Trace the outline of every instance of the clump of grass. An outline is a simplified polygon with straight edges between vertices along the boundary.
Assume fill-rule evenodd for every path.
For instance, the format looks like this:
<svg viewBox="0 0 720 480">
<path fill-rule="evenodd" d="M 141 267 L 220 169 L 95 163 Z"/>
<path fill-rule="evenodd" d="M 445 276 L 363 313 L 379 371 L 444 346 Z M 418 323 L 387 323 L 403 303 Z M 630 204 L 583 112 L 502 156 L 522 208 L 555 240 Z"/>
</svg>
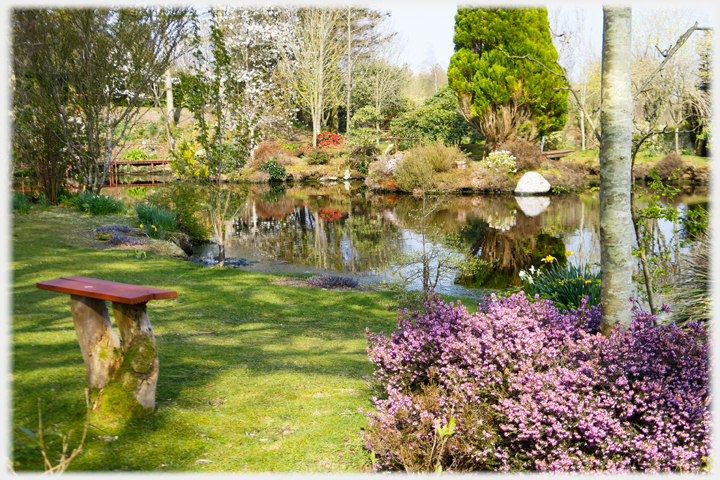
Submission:
<svg viewBox="0 0 720 480">
<path fill-rule="evenodd" d="M 13 192 L 12 198 L 13 206 L 13 210 L 19 213 L 24 214 L 29 214 L 30 206 L 30 202 L 28 198 L 24 193 L 20 192 Z"/>
<path fill-rule="evenodd" d="M 125 213 L 127 209 L 123 201 L 106 195 L 101 195 L 91 192 L 86 191 L 71 199 L 77 209 L 92 215 L 103 215 Z"/>
<path fill-rule="evenodd" d="M 586 264 L 579 267 L 569 264 L 562 265 L 558 264 L 545 270 L 538 270 L 537 273 L 521 271 L 520 275 L 523 280 L 523 289 L 531 298 L 538 294 L 540 298 L 552 300 L 555 305 L 561 309 L 578 308 L 583 298 L 588 297 L 588 305 L 593 306 L 600 303 L 600 282 L 601 274 L 599 268 Z"/>
<path fill-rule="evenodd" d="M 684 329 L 690 322 L 700 322 L 708 329 L 711 319 L 711 307 L 709 286 L 710 282 L 710 246 L 707 236 L 702 236 L 691 251 L 683 255 L 681 261 L 681 267 L 677 282 L 670 293 L 670 299 L 674 306 L 668 319 Z"/>
<path fill-rule="evenodd" d="M 328 275 L 314 276 L 307 279 L 308 283 L 314 286 L 324 288 L 334 288 L 349 287 L 353 288 L 359 285 L 358 281 L 352 278 L 326 274 Z"/>
<path fill-rule="evenodd" d="M 162 238 L 165 231 L 173 231 L 177 230 L 177 223 L 174 213 L 164 208 L 151 204 L 141 204 L 134 207 L 142 228 L 151 238 Z"/>
</svg>

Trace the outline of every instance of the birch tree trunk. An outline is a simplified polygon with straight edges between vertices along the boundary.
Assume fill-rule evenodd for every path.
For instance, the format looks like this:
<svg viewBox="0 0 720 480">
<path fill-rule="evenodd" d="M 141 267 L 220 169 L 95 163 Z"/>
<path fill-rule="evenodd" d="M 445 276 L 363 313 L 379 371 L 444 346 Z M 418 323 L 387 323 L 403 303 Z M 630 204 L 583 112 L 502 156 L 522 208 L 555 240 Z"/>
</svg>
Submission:
<svg viewBox="0 0 720 480">
<path fill-rule="evenodd" d="M 631 304 L 628 300 L 632 291 L 632 226 L 630 204 L 631 176 L 632 112 L 633 101 L 631 91 L 631 7 L 604 7 L 602 69 L 600 167 L 600 228 L 601 250 L 601 294 L 602 316 L 600 331 L 607 336 L 614 325 L 620 323 L 627 327 L 631 320 Z"/>
</svg>

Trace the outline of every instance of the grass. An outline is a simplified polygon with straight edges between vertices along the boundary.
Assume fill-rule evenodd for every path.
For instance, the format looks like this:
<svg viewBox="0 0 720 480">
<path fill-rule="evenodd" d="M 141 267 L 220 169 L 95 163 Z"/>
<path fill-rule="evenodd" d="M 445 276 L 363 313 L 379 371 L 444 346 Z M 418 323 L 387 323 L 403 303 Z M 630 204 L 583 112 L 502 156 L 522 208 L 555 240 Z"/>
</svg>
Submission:
<svg viewBox="0 0 720 480">
<path fill-rule="evenodd" d="M 42 457 L 16 426 L 37 430 L 37 400 L 42 399 L 43 424 L 65 434 L 71 429 L 70 448 L 74 448 L 80 437 L 84 420 L 85 370 L 73 326 L 68 295 L 36 289 L 35 283 L 63 276 L 82 275 L 121 282 L 175 290 L 179 298 L 149 302 L 148 309 L 159 352 L 160 367 L 155 414 L 113 427 L 90 427 L 83 451 L 72 463 L 68 471 L 299 472 L 355 472 L 369 470 L 370 461 L 359 434 L 367 421 L 357 408 L 372 409 L 371 365 L 366 357 L 365 327 L 374 332 L 394 330 L 397 313 L 385 307 L 396 293 L 339 291 L 273 285 L 276 276 L 229 269 L 208 268 L 151 253 L 143 260 L 131 250 L 96 250 L 88 247 L 92 240 L 77 234 L 107 224 L 132 224 L 132 215 L 96 217 L 52 206 L 48 212 L 34 206 L 29 214 L 13 216 L 11 275 L 12 279 L 12 459 L 15 470 L 43 470 Z M 53 453 L 60 450 L 59 438 L 48 446 Z"/>
</svg>

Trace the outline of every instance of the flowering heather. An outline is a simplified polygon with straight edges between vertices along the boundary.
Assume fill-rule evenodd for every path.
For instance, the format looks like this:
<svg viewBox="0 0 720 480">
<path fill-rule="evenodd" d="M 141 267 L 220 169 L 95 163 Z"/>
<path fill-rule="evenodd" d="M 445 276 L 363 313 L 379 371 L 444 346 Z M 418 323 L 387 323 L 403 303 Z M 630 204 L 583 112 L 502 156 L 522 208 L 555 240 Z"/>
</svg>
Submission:
<svg viewBox="0 0 720 480">
<path fill-rule="evenodd" d="M 619 472 L 698 471 L 706 467 L 710 441 L 710 425 L 708 381 L 708 346 L 697 323 L 684 331 L 674 326 L 654 326 L 654 317 L 635 308 L 633 322 L 626 331 L 618 327 L 607 338 L 597 332 L 601 310 L 583 301 L 579 308 L 560 313 L 549 300 L 529 302 L 522 291 L 505 299 L 486 298 L 472 315 L 460 304 L 445 304 L 437 297 L 431 298 L 424 312 L 403 313 L 398 319 L 398 330 L 389 337 L 367 331 L 369 357 L 375 368 L 375 376 L 386 392 L 383 398 L 374 398 L 377 412 L 368 413 L 369 425 L 365 446 L 375 452 L 375 469 L 421 471 L 436 470 L 473 471 L 484 470 L 507 471 Z M 445 433 L 453 418 L 456 424 L 452 435 Z"/>
<path fill-rule="evenodd" d="M 141 239 L 135 237 L 127 236 L 121 233 L 113 233 L 112 238 L 107 242 L 113 245 L 131 245 L 129 246 L 138 245 L 144 245 L 146 244 L 145 240 Z"/>
<path fill-rule="evenodd" d="M 313 276 L 307 279 L 307 282 L 316 287 L 328 288 L 349 287 L 353 288 L 358 286 L 358 281 L 352 278 L 332 275 L 324 275 L 320 276 Z"/>
<path fill-rule="evenodd" d="M 97 228 L 94 231 L 97 233 L 128 233 L 132 230 L 128 225 L 112 224 L 114 225 L 109 225 Z"/>
</svg>

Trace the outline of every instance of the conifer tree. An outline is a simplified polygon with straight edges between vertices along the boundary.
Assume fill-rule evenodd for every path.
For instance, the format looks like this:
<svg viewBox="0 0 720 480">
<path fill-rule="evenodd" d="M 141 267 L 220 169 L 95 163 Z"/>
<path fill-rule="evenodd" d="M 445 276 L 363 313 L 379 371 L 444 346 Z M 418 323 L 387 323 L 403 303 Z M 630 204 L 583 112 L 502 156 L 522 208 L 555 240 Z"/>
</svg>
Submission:
<svg viewBox="0 0 720 480">
<path fill-rule="evenodd" d="M 562 79 L 549 73 L 540 65 L 534 62 L 510 58 L 509 56 L 528 56 L 538 60 L 549 66 L 555 66 L 558 56 L 551 39 L 546 9 L 495 9 L 459 8 L 455 18 L 455 53 L 451 59 L 448 71 L 448 82 L 458 97 L 460 110 L 468 122 L 485 138 L 488 145 L 493 148 L 514 136 L 518 127 L 530 119 L 538 135 L 562 129 L 565 125 L 568 106 L 567 95 Z"/>
</svg>

